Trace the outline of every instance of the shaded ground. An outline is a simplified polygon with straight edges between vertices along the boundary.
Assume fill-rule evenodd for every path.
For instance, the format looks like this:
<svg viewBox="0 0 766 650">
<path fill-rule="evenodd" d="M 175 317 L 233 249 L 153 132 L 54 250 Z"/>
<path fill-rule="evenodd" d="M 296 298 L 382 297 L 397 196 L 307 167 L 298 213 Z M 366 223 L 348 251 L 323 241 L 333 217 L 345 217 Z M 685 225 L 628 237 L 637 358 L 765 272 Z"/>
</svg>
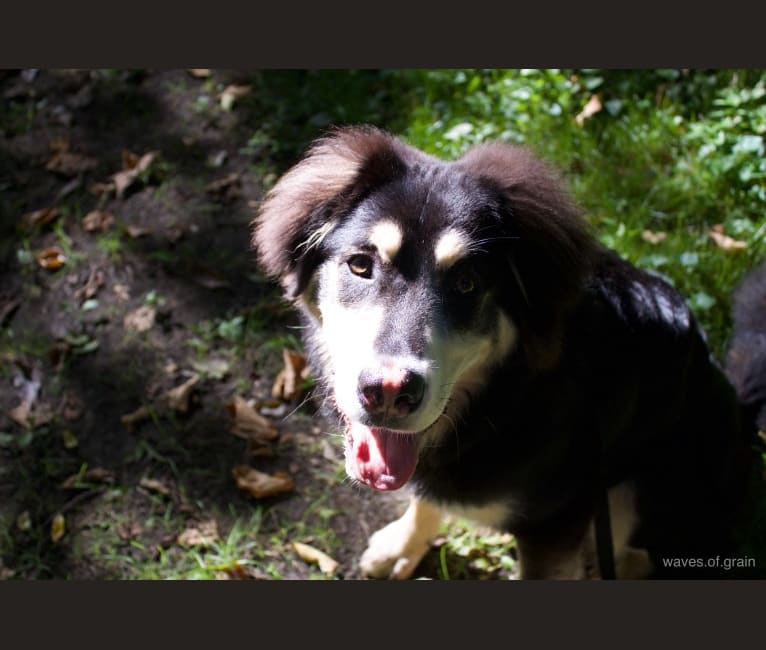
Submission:
<svg viewBox="0 0 766 650">
<path fill-rule="evenodd" d="M 369 533 L 401 512 L 401 496 L 387 497 L 356 489 L 345 482 L 340 448 L 308 401 L 278 424 L 280 436 L 271 446 L 273 457 L 253 456 L 247 442 L 231 434 L 231 416 L 225 405 L 237 395 L 262 405 L 271 399 L 271 385 L 282 364 L 282 347 L 296 348 L 293 316 L 280 301 L 277 290 L 257 273 L 248 244 L 248 225 L 261 196 L 296 151 L 273 144 L 300 136 L 254 129 L 267 123 L 256 111 L 271 79 L 221 72 L 199 79 L 186 72 L 0 72 L 0 322 L 0 575 L 15 578 L 322 577 L 318 569 L 297 558 L 291 542 L 309 543 L 339 560 L 338 577 L 358 578 L 355 563 Z M 420 573 L 429 577 L 508 576 L 514 563 L 498 556 L 510 544 L 504 537 L 477 544 L 474 532 L 457 525 L 457 545 L 434 550 Z M 242 462 L 268 473 L 287 471 L 296 483 L 291 493 L 258 502 L 236 487 L 231 469 Z M 137 161 L 124 153 L 158 155 L 119 197 L 96 186 Z M 163 394 L 198 374 L 187 413 L 165 406 Z M 224 111 L 218 93 L 230 84 L 250 85 L 250 94 Z M 51 171 L 47 167 L 57 151 L 88 157 L 92 163 Z M 57 271 L 38 265 L 37 253 L 52 246 L 67 259 Z M 155 316 L 152 326 L 140 332 L 125 325 L 125 317 L 141 308 Z M 186 530 L 216 530 L 209 544 L 185 545 L 178 539 Z M 82 219 L 96 208 L 113 216 L 112 223 L 90 232 Z M 47 207 L 59 210 L 50 223 L 30 225 L 21 216 Z M 147 417 L 130 427 L 120 418 L 145 406 Z M 16 410 L 26 397 L 33 410 L 24 427 Z M 377 92 L 374 78 L 362 77 L 359 93 Z M 56 539 L 57 515 L 63 515 L 65 533 Z M 62 488 L 62 482 L 75 474 L 74 487 Z"/>
</svg>

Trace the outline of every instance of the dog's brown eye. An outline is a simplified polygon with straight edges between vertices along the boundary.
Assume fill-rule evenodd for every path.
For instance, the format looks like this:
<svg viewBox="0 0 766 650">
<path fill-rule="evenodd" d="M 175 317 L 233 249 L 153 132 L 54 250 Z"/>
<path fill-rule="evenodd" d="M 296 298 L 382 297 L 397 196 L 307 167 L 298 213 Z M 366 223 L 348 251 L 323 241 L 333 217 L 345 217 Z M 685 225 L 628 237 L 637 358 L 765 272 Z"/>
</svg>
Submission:
<svg viewBox="0 0 766 650">
<path fill-rule="evenodd" d="M 455 290 L 462 294 L 470 294 L 475 288 L 475 283 L 473 274 L 467 272 L 463 272 L 457 277 L 454 283 Z"/>
<path fill-rule="evenodd" d="M 352 257 L 348 260 L 348 266 L 352 273 L 358 276 L 370 279 L 372 271 L 372 259 L 368 256 L 359 254 Z"/>
</svg>

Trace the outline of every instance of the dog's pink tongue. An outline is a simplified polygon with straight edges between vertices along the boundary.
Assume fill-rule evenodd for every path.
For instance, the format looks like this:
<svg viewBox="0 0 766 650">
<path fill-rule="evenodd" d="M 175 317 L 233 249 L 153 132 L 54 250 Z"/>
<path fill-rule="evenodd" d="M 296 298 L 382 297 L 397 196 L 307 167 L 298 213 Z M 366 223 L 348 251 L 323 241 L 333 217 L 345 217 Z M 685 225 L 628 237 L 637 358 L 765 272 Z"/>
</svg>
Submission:
<svg viewBox="0 0 766 650">
<path fill-rule="evenodd" d="M 406 483 L 412 476 L 417 462 L 417 436 L 409 434 L 404 434 L 381 428 L 371 428 L 358 423 L 352 423 L 348 431 L 350 438 L 350 462 L 354 469 L 357 478 L 376 490 L 385 491 L 396 490 Z"/>
</svg>

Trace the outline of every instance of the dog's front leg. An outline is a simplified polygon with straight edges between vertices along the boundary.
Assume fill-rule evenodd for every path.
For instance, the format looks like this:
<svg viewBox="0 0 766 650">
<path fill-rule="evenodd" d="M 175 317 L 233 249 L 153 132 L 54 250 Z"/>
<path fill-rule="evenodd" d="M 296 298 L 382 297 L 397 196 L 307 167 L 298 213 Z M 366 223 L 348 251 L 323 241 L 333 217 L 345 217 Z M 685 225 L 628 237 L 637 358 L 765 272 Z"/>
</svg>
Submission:
<svg viewBox="0 0 766 650">
<path fill-rule="evenodd" d="M 429 549 L 430 544 L 438 534 L 443 512 L 436 506 L 413 496 L 408 508 L 403 516 L 377 531 L 371 536 L 367 548 L 360 558 L 360 567 L 363 574 L 369 577 L 400 579 L 408 579 Z"/>
</svg>

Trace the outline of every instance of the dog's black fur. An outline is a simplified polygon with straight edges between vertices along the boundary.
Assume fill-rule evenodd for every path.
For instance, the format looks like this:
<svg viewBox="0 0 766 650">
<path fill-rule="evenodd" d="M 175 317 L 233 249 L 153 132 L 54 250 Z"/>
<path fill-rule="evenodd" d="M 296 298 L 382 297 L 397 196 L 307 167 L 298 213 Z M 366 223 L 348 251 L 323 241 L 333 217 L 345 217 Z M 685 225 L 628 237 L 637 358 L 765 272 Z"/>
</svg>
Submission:
<svg viewBox="0 0 766 650">
<path fill-rule="evenodd" d="M 634 267 L 597 243 L 555 173 L 524 149 L 498 144 L 479 146 L 451 164 L 436 160 L 371 127 L 340 129 L 316 143 L 304 159 L 268 194 L 256 223 L 254 239 L 264 270 L 280 279 L 288 296 L 298 301 L 306 328 L 310 363 L 331 390 L 318 347 L 315 272 L 322 263 L 343 248 L 347 229 L 362 228 L 359 206 L 363 204 L 372 224 L 376 211 L 398 221 L 413 238 L 402 253 L 401 291 L 389 290 L 397 316 L 396 335 L 417 336 L 425 306 L 407 294 L 407 284 L 425 272 L 417 252 L 442 226 L 465 221 L 485 239 L 479 263 L 483 289 L 518 328 L 518 344 L 488 372 L 483 390 L 472 390 L 452 429 L 437 444 L 422 448 L 411 483 L 415 493 L 430 501 L 479 506 L 505 497 L 515 505 L 503 527 L 516 535 L 521 548 L 535 546 L 564 550 L 581 542 L 602 487 L 632 481 L 640 523 L 630 545 L 647 548 L 658 575 L 669 575 L 662 558 L 703 558 L 733 552 L 731 531 L 747 483 L 753 418 L 766 427 L 766 268 L 737 294 L 737 328 L 728 364 L 747 409 L 743 418 L 736 392 L 710 354 L 703 334 L 681 295 L 663 279 Z M 473 314 L 471 305 L 451 305 L 446 297 L 439 314 Z M 475 327 L 481 318 L 449 321 L 444 327 Z M 326 237 L 316 238 L 316 232 L 333 223 Z M 426 214 L 424 203 L 438 203 Z"/>
</svg>

